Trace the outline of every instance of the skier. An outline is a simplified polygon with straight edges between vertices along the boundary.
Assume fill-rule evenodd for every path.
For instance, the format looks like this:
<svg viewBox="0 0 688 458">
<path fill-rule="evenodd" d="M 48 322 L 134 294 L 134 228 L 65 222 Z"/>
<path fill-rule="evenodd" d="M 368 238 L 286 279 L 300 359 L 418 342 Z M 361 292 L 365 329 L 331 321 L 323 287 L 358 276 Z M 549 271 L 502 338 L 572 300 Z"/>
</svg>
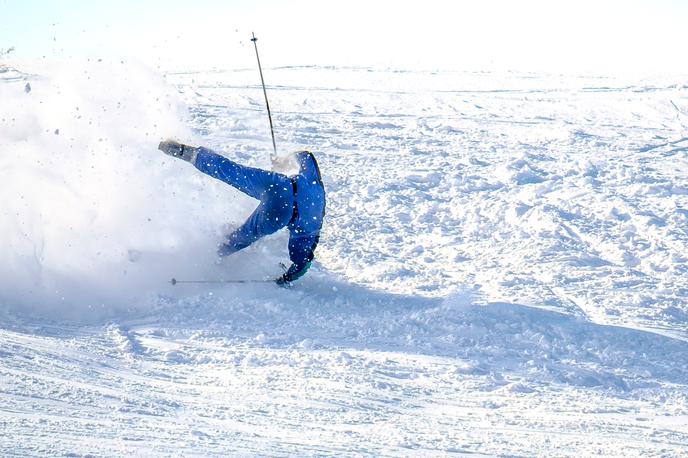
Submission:
<svg viewBox="0 0 688 458">
<path fill-rule="evenodd" d="M 157 147 L 166 154 L 188 161 L 201 171 L 232 186 L 261 202 L 245 223 L 228 235 L 218 249 L 218 255 L 222 258 L 247 247 L 260 238 L 287 227 L 290 233 L 288 245 L 291 265 L 283 275 L 275 280 L 277 284 L 287 286 L 297 279 L 303 276 L 310 267 L 318 241 L 325 211 L 325 192 L 317 162 L 312 152 L 302 151 L 295 153 L 299 166 L 299 174 L 290 177 L 280 173 L 244 166 L 228 159 L 204 147 L 193 147 L 181 144 L 173 140 L 165 140 Z"/>
</svg>

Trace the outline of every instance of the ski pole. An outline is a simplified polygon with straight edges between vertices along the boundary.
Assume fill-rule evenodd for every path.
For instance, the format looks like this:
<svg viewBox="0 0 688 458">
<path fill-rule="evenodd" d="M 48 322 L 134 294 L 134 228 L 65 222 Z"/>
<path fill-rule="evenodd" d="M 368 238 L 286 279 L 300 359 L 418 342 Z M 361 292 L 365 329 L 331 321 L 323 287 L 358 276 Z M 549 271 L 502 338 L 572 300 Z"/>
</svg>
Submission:
<svg viewBox="0 0 688 458">
<path fill-rule="evenodd" d="M 221 284 L 244 283 L 263 283 L 272 282 L 275 280 L 263 279 L 242 279 L 236 280 L 232 279 L 226 280 L 222 279 L 218 280 L 179 280 L 172 278 L 169 282 L 174 286 L 177 284 Z"/>
<path fill-rule="evenodd" d="M 257 47 L 257 39 L 252 31 L 252 37 L 251 41 L 253 42 L 256 54 L 262 86 L 264 94 L 268 115 L 271 132 L 273 148 L 275 157 L 276 159 L 277 153 L 273 125 L 265 84 L 258 52 Z"/>
</svg>

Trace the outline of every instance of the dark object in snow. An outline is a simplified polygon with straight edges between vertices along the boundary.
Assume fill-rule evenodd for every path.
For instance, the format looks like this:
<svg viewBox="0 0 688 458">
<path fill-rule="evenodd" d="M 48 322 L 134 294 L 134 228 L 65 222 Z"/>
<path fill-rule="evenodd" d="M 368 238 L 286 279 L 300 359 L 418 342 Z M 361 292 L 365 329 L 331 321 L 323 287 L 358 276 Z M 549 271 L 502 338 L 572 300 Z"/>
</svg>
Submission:
<svg viewBox="0 0 688 458">
<path fill-rule="evenodd" d="M 59 135 L 60 131 L 59 128 L 57 129 L 55 129 L 54 133 L 55 135 Z"/>
<path fill-rule="evenodd" d="M 262 237 L 276 232 L 285 227 L 289 228 L 290 235 L 288 245 L 292 265 L 276 282 L 281 285 L 290 283 L 304 275 L 310 267 L 319 238 L 325 211 L 325 192 L 317 162 L 313 154 L 307 151 L 295 152 L 299 166 L 299 174 L 290 177 L 276 172 L 243 166 L 220 155 L 205 147 L 191 147 L 172 140 L 167 140 L 160 143 L 158 148 L 166 154 L 188 161 L 201 171 L 234 187 L 261 202 L 244 224 L 228 235 L 218 249 L 218 254 L 221 258 L 230 255 L 247 247 Z"/>
<path fill-rule="evenodd" d="M 24 89 L 25 93 L 30 93 L 32 89 L 30 84 L 31 83 L 27 82 Z"/>
</svg>

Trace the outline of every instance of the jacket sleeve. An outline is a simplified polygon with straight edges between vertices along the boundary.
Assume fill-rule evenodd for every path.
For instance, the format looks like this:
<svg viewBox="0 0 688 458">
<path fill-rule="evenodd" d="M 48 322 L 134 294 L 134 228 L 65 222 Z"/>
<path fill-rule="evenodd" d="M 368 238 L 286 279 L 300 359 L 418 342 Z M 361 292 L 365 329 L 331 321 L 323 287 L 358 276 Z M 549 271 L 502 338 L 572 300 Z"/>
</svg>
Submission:
<svg viewBox="0 0 688 458">
<path fill-rule="evenodd" d="M 314 257 L 314 252 L 319 240 L 319 234 L 303 236 L 299 234 L 291 233 L 289 241 L 289 253 L 292 264 L 287 271 L 281 278 L 282 282 L 291 283 L 304 275 L 308 270 Z"/>
</svg>

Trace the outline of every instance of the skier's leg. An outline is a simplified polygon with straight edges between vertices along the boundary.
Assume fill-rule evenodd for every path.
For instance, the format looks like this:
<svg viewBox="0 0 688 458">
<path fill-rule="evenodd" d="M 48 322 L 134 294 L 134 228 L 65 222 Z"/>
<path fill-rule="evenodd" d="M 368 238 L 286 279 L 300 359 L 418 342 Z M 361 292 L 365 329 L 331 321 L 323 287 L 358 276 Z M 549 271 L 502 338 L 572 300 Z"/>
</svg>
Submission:
<svg viewBox="0 0 688 458">
<path fill-rule="evenodd" d="M 195 165 L 199 170 L 213 177 L 231 185 L 248 195 L 260 200 L 263 193 L 275 187 L 290 187 L 290 181 L 286 176 L 278 173 L 245 166 L 239 164 L 215 153 L 205 147 L 201 147 L 197 149 Z"/>
<path fill-rule="evenodd" d="M 218 248 L 218 256 L 227 256 L 247 247 L 261 237 L 274 233 L 287 225 L 292 217 L 294 197 L 291 187 L 275 186 L 263 193 L 260 204 L 243 225 L 226 237 L 225 243 Z"/>
<path fill-rule="evenodd" d="M 260 205 L 241 226 L 225 237 L 225 242 L 218 247 L 218 255 L 221 257 L 227 256 L 247 247 L 257 240 L 261 237 L 260 224 L 259 225 L 260 215 L 263 210 Z"/>
</svg>

